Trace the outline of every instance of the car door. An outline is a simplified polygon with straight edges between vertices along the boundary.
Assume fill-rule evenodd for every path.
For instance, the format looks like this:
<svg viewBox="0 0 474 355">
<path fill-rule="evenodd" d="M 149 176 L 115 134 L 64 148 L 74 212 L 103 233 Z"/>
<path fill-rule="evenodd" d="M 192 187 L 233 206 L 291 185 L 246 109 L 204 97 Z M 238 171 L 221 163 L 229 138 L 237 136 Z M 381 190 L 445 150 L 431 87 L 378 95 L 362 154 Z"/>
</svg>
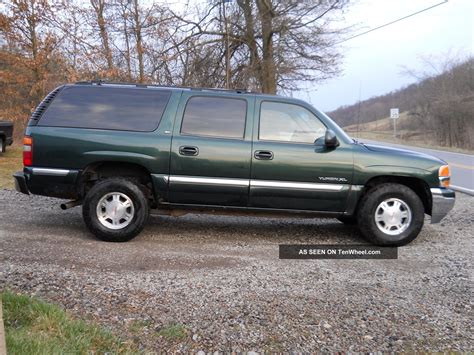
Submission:
<svg viewBox="0 0 474 355">
<path fill-rule="evenodd" d="M 249 206 L 253 207 L 334 212 L 339 212 L 344 210 L 351 185 L 353 170 L 353 159 L 352 146 L 342 141 L 337 148 L 328 148 L 321 144 L 315 144 L 316 139 L 321 142 L 327 129 L 327 123 L 319 117 L 310 107 L 290 101 L 258 99 L 256 103 L 256 117 L 254 127 L 254 137 L 250 189 Z"/>
<path fill-rule="evenodd" d="M 184 92 L 178 110 L 172 138 L 169 186 L 169 199 L 172 204 L 183 204 L 233 206 L 247 207 L 248 202 L 248 192 L 250 173 L 252 134 L 252 122 L 250 118 L 254 115 L 254 95 L 203 92 Z"/>
</svg>

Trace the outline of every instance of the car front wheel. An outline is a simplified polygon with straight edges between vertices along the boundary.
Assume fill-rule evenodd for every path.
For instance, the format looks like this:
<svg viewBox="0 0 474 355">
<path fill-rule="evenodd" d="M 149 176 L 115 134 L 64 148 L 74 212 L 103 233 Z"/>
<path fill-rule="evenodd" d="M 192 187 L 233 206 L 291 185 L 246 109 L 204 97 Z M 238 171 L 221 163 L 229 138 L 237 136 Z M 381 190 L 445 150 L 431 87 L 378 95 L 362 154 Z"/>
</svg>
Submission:
<svg viewBox="0 0 474 355">
<path fill-rule="evenodd" d="M 404 185 L 393 183 L 388 183 L 377 186 L 369 191 L 362 199 L 358 213 L 358 220 L 359 228 L 364 238 L 374 244 L 384 246 L 401 246 L 409 243 L 417 237 L 423 226 L 424 220 L 424 207 L 422 202 L 418 195 L 411 189 Z"/>
<path fill-rule="evenodd" d="M 83 218 L 88 229 L 98 238 L 105 241 L 114 242 L 122 242 L 129 241 L 140 233 L 144 227 L 149 215 L 149 205 L 145 195 L 138 185 L 131 181 L 123 178 L 110 178 L 97 183 L 90 189 L 85 198 L 83 204 Z"/>
</svg>

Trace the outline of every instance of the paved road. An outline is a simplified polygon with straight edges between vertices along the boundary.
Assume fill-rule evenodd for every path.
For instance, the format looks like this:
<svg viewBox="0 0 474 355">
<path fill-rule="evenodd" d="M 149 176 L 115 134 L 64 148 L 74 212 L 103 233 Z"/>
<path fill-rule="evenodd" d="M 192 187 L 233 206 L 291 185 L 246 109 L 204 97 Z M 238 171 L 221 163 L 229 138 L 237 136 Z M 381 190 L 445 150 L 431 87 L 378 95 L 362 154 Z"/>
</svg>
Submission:
<svg viewBox="0 0 474 355">
<path fill-rule="evenodd" d="M 438 150 L 395 144 L 383 142 L 379 142 L 365 139 L 360 139 L 361 142 L 373 143 L 398 148 L 407 149 L 431 155 L 444 160 L 449 163 L 451 170 L 452 177 L 451 178 L 451 184 L 454 189 L 463 192 L 474 195 L 474 155 L 459 153 L 449 152 Z"/>
</svg>

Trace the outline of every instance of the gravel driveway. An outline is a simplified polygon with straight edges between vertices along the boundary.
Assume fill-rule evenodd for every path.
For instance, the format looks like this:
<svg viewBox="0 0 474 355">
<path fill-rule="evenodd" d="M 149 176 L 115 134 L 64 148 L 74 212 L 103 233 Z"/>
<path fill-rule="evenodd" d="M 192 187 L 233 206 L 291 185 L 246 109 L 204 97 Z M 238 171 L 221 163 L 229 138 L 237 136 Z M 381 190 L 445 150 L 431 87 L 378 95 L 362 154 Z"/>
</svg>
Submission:
<svg viewBox="0 0 474 355">
<path fill-rule="evenodd" d="M 473 276 L 474 198 L 459 193 L 455 208 L 441 225 L 426 224 L 420 236 L 410 245 L 399 248 L 399 260 L 278 260 L 278 245 L 296 243 L 316 244 L 363 243 L 356 230 L 334 220 L 280 219 L 188 215 L 181 217 L 151 217 L 148 225 L 139 237 L 128 243 L 113 244 L 96 241 L 84 228 L 79 207 L 61 212 L 58 200 L 38 196 L 32 197 L 7 190 L 0 190 L 0 286 L 39 296 L 62 305 L 73 314 L 98 321 L 126 339 L 138 343 L 144 350 L 199 351 L 377 351 L 450 350 L 473 351 Z"/>
</svg>

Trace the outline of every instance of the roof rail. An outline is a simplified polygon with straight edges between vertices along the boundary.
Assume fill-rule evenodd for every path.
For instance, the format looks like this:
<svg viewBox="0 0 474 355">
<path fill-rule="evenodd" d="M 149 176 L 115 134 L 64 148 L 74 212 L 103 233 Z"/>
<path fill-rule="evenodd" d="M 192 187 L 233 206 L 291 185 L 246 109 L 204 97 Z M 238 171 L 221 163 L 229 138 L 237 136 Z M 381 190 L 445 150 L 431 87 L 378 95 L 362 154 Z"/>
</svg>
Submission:
<svg viewBox="0 0 474 355">
<path fill-rule="evenodd" d="M 99 80 L 83 81 L 79 81 L 74 83 L 77 85 L 104 85 L 102 84 L 109 85 L 126 85 L 145 88 L 147 87 L 164 88 L 172 88 L 202 91 L 230 92 L 236 93 L 243 94 L 260 94 L 259 92 L 251 91 L 244 89 L 231 89 L 215 88 L 199 87 L 181 86 L 169 85 L 147 84 L 136 83 L 124 82 L 115 82 L 98 79 Z"/>
</svg>

